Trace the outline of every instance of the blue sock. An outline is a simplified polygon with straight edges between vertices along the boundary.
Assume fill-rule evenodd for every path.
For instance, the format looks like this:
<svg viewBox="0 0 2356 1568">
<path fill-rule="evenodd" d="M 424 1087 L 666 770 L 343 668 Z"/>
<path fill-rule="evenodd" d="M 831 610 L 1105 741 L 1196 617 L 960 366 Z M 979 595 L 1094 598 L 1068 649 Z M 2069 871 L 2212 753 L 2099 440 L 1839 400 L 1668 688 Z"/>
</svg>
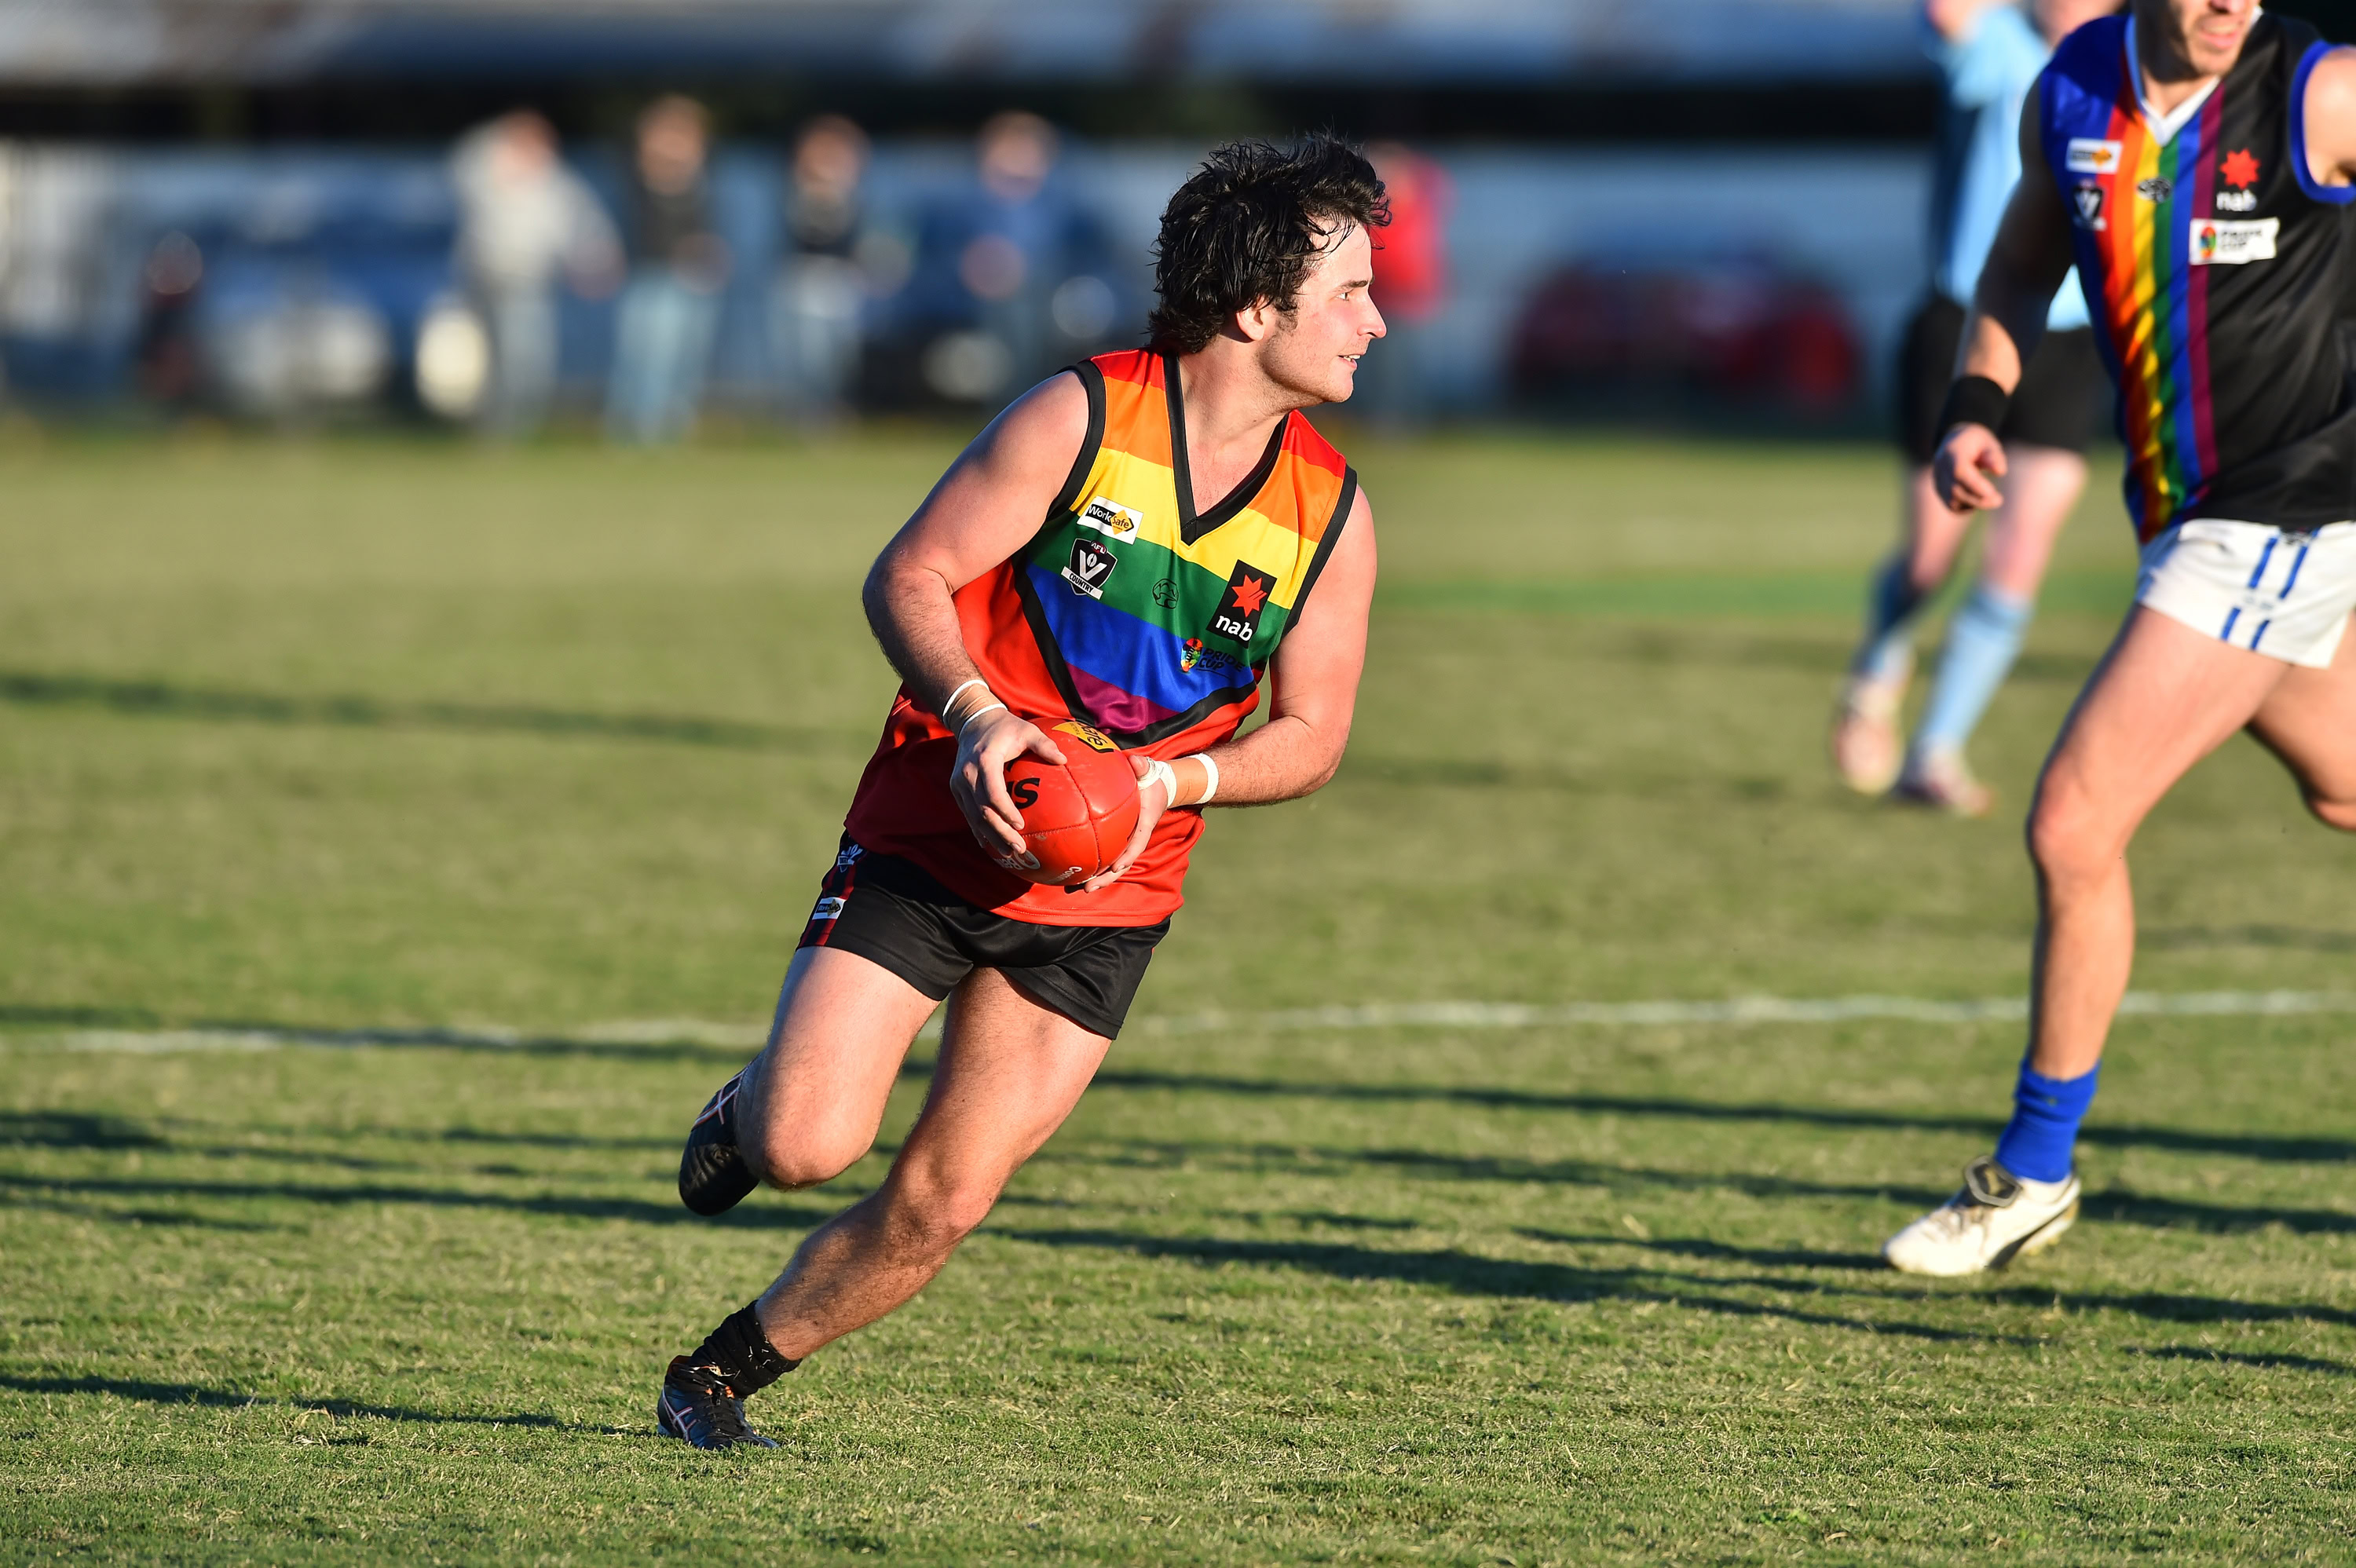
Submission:
<svg viewBox="0 0 2356 1568">
<path fill-rule="evenodd" d="M 1912 623 L 1929 596 L 1912 584 L 1906 556 L 1901 551 L 1888 558 L 1871 582 L 1868 605 L 1867 634 L 1852 665 L 1852 674 L 1875 680 L 1895 679 L 1905 674 L 1912 656 Z"/>
<path fill-rule="evenodd" d="M 1951 620 L 1936 678 L 1913 744 L 1917 753 L 1932 751 L 1960 752 L 2011 668 L 2034 611 L 2034 602 L 2008 595 L 1983 583 L 1976 586 Z"/>
<path fill-rule="evenodd" d="M 2071 1173 L 2076 1133 L 2094 1096 L 2099 1067 L 2072 1081 L 2049 1078 L 2035 1072 L 2024 1058 L 2017 1083 L 2015 1114 L 1998 1140 L 1995 1152 L 1997 1162 L 2016 1176 L 2040 1181 L 2061 1181 Z"/>
</svg>

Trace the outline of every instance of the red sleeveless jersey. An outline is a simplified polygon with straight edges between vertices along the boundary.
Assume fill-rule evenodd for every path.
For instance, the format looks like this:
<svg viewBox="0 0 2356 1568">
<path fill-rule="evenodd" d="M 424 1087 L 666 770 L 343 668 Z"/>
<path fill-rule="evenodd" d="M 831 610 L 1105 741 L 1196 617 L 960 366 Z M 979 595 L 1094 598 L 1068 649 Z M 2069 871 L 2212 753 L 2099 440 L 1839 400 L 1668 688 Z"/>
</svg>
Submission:
<svg viewBox="0 0 2356 1568">
<path fill-rule="evenodd" d="M 1173 760 L 1227 741 L 1257 706 L 1267 665 L 1305 603 L 1355 500 L 1355 474 L 1297 411 L 1280 422 L 1256 470 L 1211 513 L 1194 512 L 1175 360 L 1151 350 L 1106 354 L 1074 368 L 1088 395 L 1089 429 L 1067 484 L 1031 542 L 954 595 L 966 648 L 999 700 L 1044 728 L 1076 718 L 1144 755 Z M 1165 812 L 1143 854 L 1120 880 L 1092 894 L 1027 883 L 995 865 L 976 842 L 948 788 L 956 737 L 903 688 L 845 821 L 851 838 L 870 850 L 911 859 L 967 901 L 1013 919 L 1046 925 L 1145 926 L 1179 909 L 1188 857 L 1204 827 L 1199 811 Z"/>
</svg>

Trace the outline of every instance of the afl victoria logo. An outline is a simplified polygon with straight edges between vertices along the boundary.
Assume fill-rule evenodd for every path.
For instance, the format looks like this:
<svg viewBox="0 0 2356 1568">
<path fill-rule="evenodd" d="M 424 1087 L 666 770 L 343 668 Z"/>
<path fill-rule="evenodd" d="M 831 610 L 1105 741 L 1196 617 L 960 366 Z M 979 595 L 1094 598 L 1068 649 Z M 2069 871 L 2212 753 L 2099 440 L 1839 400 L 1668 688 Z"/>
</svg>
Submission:
<svg viewBox="0 0 2356 1568">
<path fill-rule="evenodd" d="M 1060 574 L 1076 594 L 1101 600 L 1106 584 L 1117 565 L 1117 559 L 1109 549 L 1096 540 L 1083 538 L 1074 540 L 1067 565 Z"/>
</svg>

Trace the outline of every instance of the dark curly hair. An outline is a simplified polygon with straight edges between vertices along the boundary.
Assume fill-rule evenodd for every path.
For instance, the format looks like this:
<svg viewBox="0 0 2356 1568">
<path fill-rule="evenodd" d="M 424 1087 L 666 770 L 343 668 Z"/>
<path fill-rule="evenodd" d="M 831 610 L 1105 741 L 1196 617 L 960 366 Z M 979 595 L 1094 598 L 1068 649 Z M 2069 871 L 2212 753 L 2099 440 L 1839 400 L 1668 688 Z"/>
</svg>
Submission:
<svg viewBox="0 0 2356 1568">
<path fill-rule="evenodd" d="M 1219 146 L 1174 194 L 1162 215 L 1155 251 L 1157 303 L 1148 321 L 1152 347 L 1182 354 L 1198 353 L 1220 332 L 1233 314 L 1264 301 L 1289 311 L 1315 257 L 1352 225 L 1376 229 L 1390 222 L 1384 184 L 1355 145 L 1321 133 L 1284 150 L 1264 141 L 1238 141 Z"/>
</svg>

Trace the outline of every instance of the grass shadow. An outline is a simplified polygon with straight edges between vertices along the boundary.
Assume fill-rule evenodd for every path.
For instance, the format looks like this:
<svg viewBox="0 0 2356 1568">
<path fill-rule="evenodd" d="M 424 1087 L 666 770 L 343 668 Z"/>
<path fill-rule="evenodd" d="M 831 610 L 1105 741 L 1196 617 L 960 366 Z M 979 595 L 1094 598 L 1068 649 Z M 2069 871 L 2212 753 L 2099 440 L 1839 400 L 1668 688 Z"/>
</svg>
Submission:
<svg viewBox="0 0 2356 1568">
<path fill-rule="evenodd" d="M 26 1147 L 69 1149 L 115 1150 L 164 1147 L 166 1141 L 134 1123 L 111 1115 L 61 1111 L 0 1112 L 0 1147 Z"/>
<path fill-rule="evenodd" d="M 28 1377 L 0 1374 L 0 1389 L 35 1395 L 105 1395 L 137 1403 L 232 1410 L 262 1406 L 305 1412 L 321 1412 L 340 1419 L 365 1417 L 408 1423 L 516 1427 L 601 1435 L 652 1435 L 631 1429 L 587 1425 L 538 1413 L 492 1414 L 449 1413 L 340 1399 L 298 1399 L 242 1393 L 197 1385 L 96 1377 Z"/>
<path fill-rule="evenodd" d="M 2223 927 L 2193 926 L 2148 928 L 2136 932 L 2137 948 L 2147 951 L 2201 950 L 2226 947 L 2248 947 L 2333 954 L 2356 954 L 2356 933 L 2266 924 L 2245 924 Z"/>
<path fill-rule="evenodd" d="M 1045 1247 L 1120 1252 L 1137 1257 L 1186 1261 L 1211 1267 L 1227 1265 L 1298 1270 L 1355 1283 L 1397 1283 L 1440 1287 L 1467 1296 L 1576 1302 L 1612 1300 L 1665 1305 L 1734 1317 L 1779 1318 L 1873 1334 L 1897 1334 L 1935 1342 L 1997 1342 L 2008 1337 L 1904 1321 L 1885 1321 L 1810 1311 L 1686 1289 L 1664 1288 L 1664 1283 L 1708 1284 L 1648 1269 L 1596 1270 L 1557 1264 L 1490 1258 L 1458 1249 L 1394 1251 L 1333 1243 L 1159 1236 L 1105 1230 L 1006 1230 L 993 1234 Z"/>
<path fill-rule="evenodd" d="M 2146 1359 L 2222 1363 L 2267 1370 L 2291 1370 L 2341 1376 L 2356 1375 L 2356 1367 L 2320 1358 L 2286 1354 L 2222 1352 L 2204 1347 L 2177 1346 L 2154 1349 L 2130 1348 L 2124 1353 Z"/>
<path fill-rule="evenodd" d="M 233 1019 L 201 1019 L 166 1025 L 156 1015 L 144 1010 L 0 1005 L 0 1029 L 56 1029 L 145 1033 L 184 1031 L 191 1035 L 218 1036 L 264 1044 L 343 1049 L 433 1049 L 552 1057 L 572 1056 L 648 1062 L 704 1061 L 742 1066 L 755 1048 L 741 1044 L 718 1044 L 692 1038 L 607 1040 L 518 1034 L 435 1027 L 419 1028 L 334 1029 Z M 133 1049 L 153 1048 L 167 1042 L 139 1041 Z"/>
<path fill-rule="evenodd" d="M 1878 1271 L 1886 1266 L 1879 1254 L 1788 1248 L 1747 1248 L 1699 1239 L 1641 1239 L 1607 1233 L 1581 1234 L 1521 1227 L 1516 1233 L 1532 1240 L 1569 1245 L 1608 1245 L 1640 1248 L 1652 1252 L 1705 1260 L 1735 1262 L 1752 1266 Z"/>
<path fill-rule="evenodd" d="M 1339 1083 L 1298 1083 L 1142 1070 L 1115 1070 L 1099 1072 L 1093 1087 L 1217 1093 L 1265 1098 L 1301 1097 L 1348 1103 L 1453 1104 L 1491 1109 L 1555 1111 L 1641 1118 L 1803 1125 L 1827 1128 L 1967 1133 L 1991 1140 L 2005 1124 L 2001 1118 L 1768 1104 L 1730 1104 L 1665 1097 L 1553 1093 L 1479 1085 Z M 2096 1122 L 2081 1128 L 2080 1142 L 2098 1147 L 2137 1147 L 2303 1163 L 2356 1160 L 2356 1140 L 2336 1136 L 2221 1133 Z"/>
<path fill-rule="evenodd" d="M 118 1197 L 239 1201 L 280 1200 L 328 1206 L 408 1205 L 498 1211 L 541 1217 L 591 1220 L 619 1220 L 639 1224 L 688 1224 L 764 1230 L 804 1230 L 830 1217 L 834 1211 L 771 1202 L 745 1203 L 716 1219 L 697 1218 L 677 1203 L 622 1198 L 548 1194 L 519 1196 L 412 1186 L 207 1181 L 139 1178 L 45 1178 L 0 1173 L 0 1187 L 37 1201 L 53 1194 L 85 1200 Z M 166 1211 L 175 1223 L 213 1223 L 210 1220 Z"/>
<path fill-rule="evenodd" d="M 1684 1257 L 1736 1262 L 1753 1266 L 1834 1269 L 1873 1275 L 1889 1284 L 1876 1286 L 1770 1276 L 1713 1278 L 1709 1283 L 1830 1296 L 1858 1296 L 1925 1303 L 1972 1300 L 2038 1311 L 2119 1312 L 2162 1323 L 2265 1324 L 2297 1322 L 2356 1328 L 2356 1311 L 2309 1303 L 2266 1303 L 2152 1292 L 2117 1293 L 2080 1291 L 2026 1285 L 1978 1289 L 1987 1276 L 1941 1285 L 1920 1283 L 1890 1270 L 1879 1256 L 1787 1249 L 1742 1248 L 1700 1239 L 1636 1238 L 1613 1234 L 1575 1234 L 1525 1228 L 1517 1233 L 1533 1239 L 1569 1245 L 1625 1247 Z"/>
<path fill-rule="evenodd" d="M 642 741 L 741 751 L 805 754 L 855 743 L 858 731 L 770 725 L 704 717 L 558 709 L 530 705 L 423 700 L 402 701 L 352 695 L 297 695 L 190 686 L 157 679 L 133 679 L 0 669 L 0 701 L 21 706 L 95 709 L 118 715 L 287 725 L 493 732 Z"/>
</svg>

